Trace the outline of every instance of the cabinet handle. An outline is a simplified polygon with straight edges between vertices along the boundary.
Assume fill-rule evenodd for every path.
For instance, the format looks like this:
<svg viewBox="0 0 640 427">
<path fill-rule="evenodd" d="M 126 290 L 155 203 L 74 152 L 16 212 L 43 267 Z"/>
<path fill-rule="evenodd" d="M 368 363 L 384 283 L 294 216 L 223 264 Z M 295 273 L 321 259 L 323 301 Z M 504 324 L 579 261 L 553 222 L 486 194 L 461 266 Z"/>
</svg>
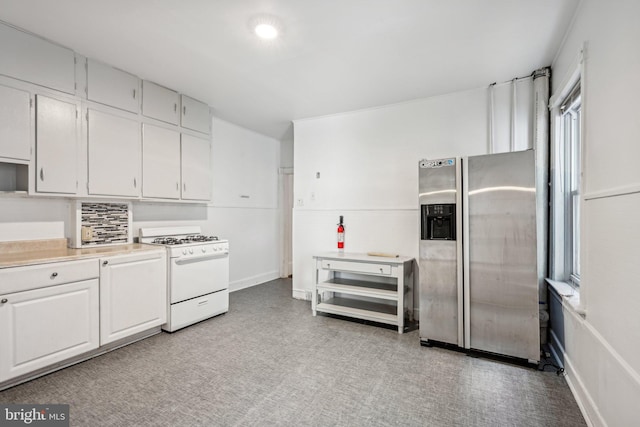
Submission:
<svg viewBox="0 0 640 427">
<path fill-rule="evenodd" d="M 40 171 L 40 177 L 41 181 L 44 181 L 44 175 L 43 168 L 41 168 Z"/>
<path fill-rule="evenodd" d="M 179 191 L 179 182 L 176 182 L 176 190 Z"/>
<path fill-rule="evenodd" d="M 134 184 L 134 188 L 137 188 L 137 181 L 135 177 L 134 176 L 133 182 Z"/>
<path fill-rule="evenodd" d="M 51 279 L 53 279 L 57 277 L 58 275 L 58 273 L 57 272 L 53 272 L 51 275 Z"/>
<path fill-rule="evenodd" d="M 380 268 L 380 272 L 383 273 L 383 268 Z"/>
<path fill-rule="evenodd" d="M 330 263 L 327 263 L 327 268 L 330 269 L 331 267 L 330 268 Z"/>
<path fill-rule="evenodd" d="M 186 106 L 183 106 L 183 115 L 186 115 Z"/>
<path fill-rule="evenodd" d="M 183 189 L 186 193 L 187 190 L 186 187 L 186 183 L 184 183 L 183 185 Z"/>
<path fill-rule="evenodd" d="M 133 89 L 133 97 L 135 100 L 136 96 L 136 89 Z"/>
<path fill-rule="evenodd" d="M 174 112 L 177 112 L 177 103 L 174 103 Z"/>
<path fill-rule="evenodd" d="M 108 261 L 106 260 L 104 261 L 103 261 L 102 265 L 104 266 L 108 265 Z"/>
<path fill-rule="evenodd" d="M 4 298 L 1 300 L 0 299 L 0 303 L 4 304 L 8 302 L 8 299 Z"/>
</svg>

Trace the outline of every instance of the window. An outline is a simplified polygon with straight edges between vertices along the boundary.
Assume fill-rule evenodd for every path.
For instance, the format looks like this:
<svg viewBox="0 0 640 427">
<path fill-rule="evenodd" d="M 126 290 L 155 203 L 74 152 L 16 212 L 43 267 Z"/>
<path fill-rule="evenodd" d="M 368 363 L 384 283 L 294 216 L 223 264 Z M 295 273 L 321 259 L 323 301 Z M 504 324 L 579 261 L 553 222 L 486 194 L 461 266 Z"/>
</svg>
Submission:
<svg viewBox="0 0 640 427">
<path fill-rule="evenodd" d="M 580 285 L 580 216 L 581 142 L 581 98 L 580 83 L 578 82 L 563 101 L 559 109 L 560 119 L 559 163 L 561 174 L 560 178 L 563 196 L 564 230 L 564 280 L 576 286 Z"/>
</svg>

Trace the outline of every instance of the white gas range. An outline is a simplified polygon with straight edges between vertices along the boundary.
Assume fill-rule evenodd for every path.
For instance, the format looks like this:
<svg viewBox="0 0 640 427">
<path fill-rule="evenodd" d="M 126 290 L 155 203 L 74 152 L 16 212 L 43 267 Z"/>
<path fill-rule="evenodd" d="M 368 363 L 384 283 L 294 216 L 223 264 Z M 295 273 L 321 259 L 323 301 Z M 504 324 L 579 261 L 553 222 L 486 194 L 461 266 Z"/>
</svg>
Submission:
<svg viewBox="0 0 640 427">
<path fill-rule="evenodd" d="M 161 245 L 166 246 L 168 263 L 168 309 L 167 322 L 161 329 L 171 332 L 214 316 L 227 312 L 229 305 L 229 243 L 225 240 L 219 240 L 218 237 L 202 235 L 200 227 L 194 226 L 178 227 L 140 228 L 139 243 Z"/>
</svg>

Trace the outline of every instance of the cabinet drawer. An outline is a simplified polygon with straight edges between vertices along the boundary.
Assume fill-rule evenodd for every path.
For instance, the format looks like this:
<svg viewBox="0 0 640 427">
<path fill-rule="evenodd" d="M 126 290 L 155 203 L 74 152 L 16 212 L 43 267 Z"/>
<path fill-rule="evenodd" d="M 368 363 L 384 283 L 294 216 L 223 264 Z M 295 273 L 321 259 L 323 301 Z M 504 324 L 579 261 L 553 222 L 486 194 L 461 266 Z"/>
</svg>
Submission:
<svg viewBox="0 0 640 427">
<path fill-rule="evenodd" d="M 331 270 L 349 271 L 350 272 L 384 275 L 391 275 L 391 265 L 385 264 L 364 263 L 334 260 L 321 260 L 322 269 Z"/>
<path fill-rule="evenodd" d="M 171 332 L 194 323 L 194 321 L 207 319 L 213 316 L 227 312 L 229 304 L 228 290 L 227 289 L 216 292 L 175 304 L 170 305 L 169 322 L 162 328 Z"/>
<path fill-rule="evenodd" d="M 66 262 L 43 264 L 29 266 L 0 269 L 0 294 L 4 294 L 52 286 L 95 278 L 99 277 L 99 266 L 97 258 L 89 260 L 73 261 Z"/>
</svg>

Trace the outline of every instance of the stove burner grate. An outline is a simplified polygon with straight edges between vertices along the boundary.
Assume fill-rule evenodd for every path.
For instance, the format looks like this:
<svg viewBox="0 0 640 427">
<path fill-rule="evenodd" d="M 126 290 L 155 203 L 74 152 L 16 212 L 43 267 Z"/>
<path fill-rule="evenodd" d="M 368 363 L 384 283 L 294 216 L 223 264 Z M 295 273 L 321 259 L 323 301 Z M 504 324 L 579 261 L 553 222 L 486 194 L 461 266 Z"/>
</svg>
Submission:
<svg viewBox="0 0 640 427">
<path fill-rule="evenodd" d="M 171 245 L 176 245 L 192 243 L 201 242 L 219 241 L 217 236 L 191 235 L 189 235 L 183 238 L 168 237 L 159 237 L 154 239 L 152 243 L 156 244 Z"/>
</svg>

